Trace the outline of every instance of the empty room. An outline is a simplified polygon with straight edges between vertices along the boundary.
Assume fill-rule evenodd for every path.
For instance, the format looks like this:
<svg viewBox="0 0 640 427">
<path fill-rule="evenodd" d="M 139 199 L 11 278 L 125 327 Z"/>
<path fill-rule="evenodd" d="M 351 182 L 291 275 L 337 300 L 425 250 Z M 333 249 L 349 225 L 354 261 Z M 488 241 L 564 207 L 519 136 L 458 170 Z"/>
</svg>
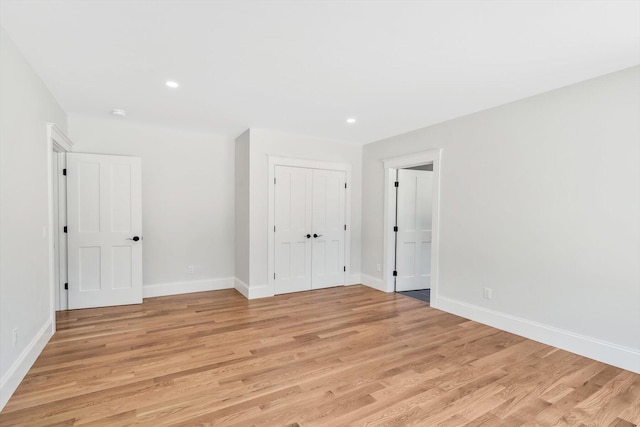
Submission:
<svg viewBox="0 0 640 427">
<path fill-rule="evenodd" d="M 640 426 L 640 0 L 0 0 L 0 426 L 484 426 Z"/>
</svg>

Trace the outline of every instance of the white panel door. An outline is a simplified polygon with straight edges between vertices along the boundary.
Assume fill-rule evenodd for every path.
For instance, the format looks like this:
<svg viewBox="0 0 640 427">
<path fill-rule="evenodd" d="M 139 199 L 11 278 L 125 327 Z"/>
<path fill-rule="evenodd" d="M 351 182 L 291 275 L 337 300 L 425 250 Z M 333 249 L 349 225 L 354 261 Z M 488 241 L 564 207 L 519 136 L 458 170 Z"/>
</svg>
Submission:
<svg viewBox="0 0 640 427">
<path fill-rule="evenodd" d="M 275 201 L 274 213 L 275 237 L 274 259 L 275 267 L 274 288 L 276 294 L 304 291 L 311 289 L 311 261 L 312 241 L 311 234 L 312 196 L 311 198 L 313 173 L 310 169 L 282 166 L 275 166 Z"/>
<path fill-rule="evenodd" d="M 141 170 L 140 158 L 130 157 L 75 153 L 67 153 L 67 204 L 69 309 L 142 303 Z"/>
<path fill-rule="evenodd" d="M 432 182 L 433 172 L 428 171 L 399 169 L 398 173 L 397 206 L 397 240 L 396 263 L 396 291 L 402 291 L 426 289 L 430 288 L 431 270 L 432 205 Z"/>
<path fill-rule="evenodd" d="M 312 288 L 316 289 L 345 284 L 345 202 L 346 196 L 345 179 L 346 175 L 344 171 L 321 170 L 313 170 L 313 204 L 312 227 L 313 238 L 312 257 Z"/>
</svg>

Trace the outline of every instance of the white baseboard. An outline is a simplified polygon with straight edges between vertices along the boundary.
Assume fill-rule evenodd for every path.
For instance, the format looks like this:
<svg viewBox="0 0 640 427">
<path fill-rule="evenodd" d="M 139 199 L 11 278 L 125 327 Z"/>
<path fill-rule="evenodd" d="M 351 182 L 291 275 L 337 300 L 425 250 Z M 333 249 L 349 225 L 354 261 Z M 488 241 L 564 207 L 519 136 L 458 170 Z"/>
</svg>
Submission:
<svg viewBox="0 0 640 427">
<path fill-rule="evenodd" d="M 361 283 L 372 288 L 383 292 L 387 292 L 386 285 L 382 279 L 374 278 L 374 277 L 362 274 L 361 277 Z"/>
<path fill-rule="evenodd" d="M 8 401 L 28 372 L 52 336 L 52 320 L 48 320 L 31 341 L 28 345 L 11 366 L 5 375 L 0 380 L 0 412 L 4 407 Z"/>
<path fill-rule="evenodd" d="M 159 284 L 145 285 L 143 287 L 143 298 L 163 296 L 199 292 L 234 288 L 234 278 L 219 278 L 215 279 L 211 279 L 181 282 L 163 283 Z"/>
<path fill-rule="evenodd" d="M 351 274 L 349 277 L 347 282 L 346 285 L 357 285 L 362 284 L 362 279 L 360 274 Z"/>
<path fill-rule="evenodd" d="M 235 277 L 234 282 L 234 286 L 236 290 L 248 299 L 255 299 L 269 297 L 275 296 L 271 288 L 269 284 L 260 285 L 256 286 L 250 286 L 241 280 Z"/>
<path fill-rule="evenodd" d="M 554 327 L 470 304 L 439 295 L 436 301 L 431 302 L 432 307 L 512 333 L 593 359 L 640 374 L 640 351 Z"/>
<path fill-rule="evenodd" d="M 235 277 L 234 282 L 234 286 L 236 290 L 248 299 L 255 299 L 262 298 L 271 297 L 275 295 L 273 290 L 271 289 L 271 285 L 267 284 L 251 287 L 241 280 Z M 354 274 L 350 276 L 347 285 L 357 285 L 362 284 L 361 278 L 361 274 Z"/>
<path fill-rule="evenodd" d="M 249 298 L 249 287 L 246 283 L 239 279 L 238 278 L 234 278 L 234 288 L 247 299 Z"/>
<path fill-rule="evenodd" d="M 264 285 L 252 286 L 249 287 L 249 292 L 248 299 L 256 299 L 261 298 L 272 297 L 275 295 L 272 287 L 268 284 L 262 284 Z"/>
</svg>

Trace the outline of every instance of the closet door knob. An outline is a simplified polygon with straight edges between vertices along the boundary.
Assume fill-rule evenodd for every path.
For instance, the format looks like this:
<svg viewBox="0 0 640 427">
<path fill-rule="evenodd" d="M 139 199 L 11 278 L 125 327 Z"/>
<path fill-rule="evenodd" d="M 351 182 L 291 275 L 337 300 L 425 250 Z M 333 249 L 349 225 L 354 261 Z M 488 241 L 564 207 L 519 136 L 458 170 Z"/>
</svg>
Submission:
<svg viewBox="0 0 640 427">
<path fill-rule="evenodd" d="M 313 237 L 315 238 L 322 237 L 322 235 L 314 234 Z"/>
<path fill-rule="evenodd" d="M 136 242 L 140 240 L 140 237 L 139 236 L 135 236 L 132 238 L 127 238 L 127 240 L 131 240 L 136 241 Z"/>
<path fill-rule="evenodd" d="M 306 234 L 306 238 L 309 238 L 307 239 L 311 238 L 311 235 L 310 234 Z"/>
</svg>

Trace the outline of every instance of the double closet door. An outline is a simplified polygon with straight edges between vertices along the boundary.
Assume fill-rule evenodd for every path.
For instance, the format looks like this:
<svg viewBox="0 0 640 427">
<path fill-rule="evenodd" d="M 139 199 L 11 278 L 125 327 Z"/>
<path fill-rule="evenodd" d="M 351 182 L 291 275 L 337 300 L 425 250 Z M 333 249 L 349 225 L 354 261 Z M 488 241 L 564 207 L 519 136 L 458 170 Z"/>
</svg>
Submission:
<svg viewBox="0 0 640 427">
<path fill-rule="evenodd" d="M 341 285 L 345 285 L 345 233 L 346 175 L 345 171 L 324 170 L 285 166 L 275 166 L 274 215 L 274 282 L 276 294 L 290 293 Z"/>
</svg>

